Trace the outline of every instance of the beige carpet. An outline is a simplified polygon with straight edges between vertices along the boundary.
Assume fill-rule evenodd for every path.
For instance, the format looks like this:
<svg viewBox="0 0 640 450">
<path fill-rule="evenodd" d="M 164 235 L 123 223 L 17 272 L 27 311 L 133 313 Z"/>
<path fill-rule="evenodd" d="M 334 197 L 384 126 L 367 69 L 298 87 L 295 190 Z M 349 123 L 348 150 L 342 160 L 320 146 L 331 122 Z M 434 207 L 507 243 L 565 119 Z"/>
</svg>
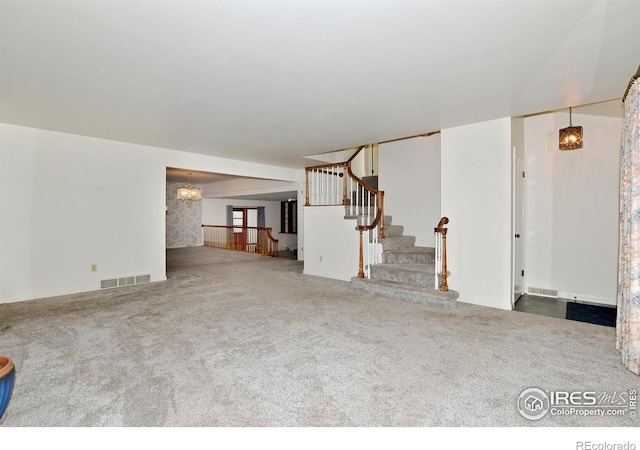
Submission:
<svg viewBox="0 0 640 450">
<path fill-rule="evenodd" d="M 214 426 L 395 426 L 422 427 L 445 426 L 620 426 L 639 426 L 640 421 L 627 417 L 545 417 L 537 422 L 522 418 L 515 405 L 523 389 L 625 391 L 639 386 L 639 378 L 624 368 L 614 347 L 614 328 L 461 304 L 453 311 L 437 311 L 400 301 L 353 293 L 348 283 L 303 275 L 301 262 L 210 248 L 199 247 L 167 251 L 169 281 L 12 304 L 0 304 L 0 352 L 12 357 L 17 367 L 16 385 L 9 407 L 0 424 L 5 427 L 40 426 Z"/>
</svg>

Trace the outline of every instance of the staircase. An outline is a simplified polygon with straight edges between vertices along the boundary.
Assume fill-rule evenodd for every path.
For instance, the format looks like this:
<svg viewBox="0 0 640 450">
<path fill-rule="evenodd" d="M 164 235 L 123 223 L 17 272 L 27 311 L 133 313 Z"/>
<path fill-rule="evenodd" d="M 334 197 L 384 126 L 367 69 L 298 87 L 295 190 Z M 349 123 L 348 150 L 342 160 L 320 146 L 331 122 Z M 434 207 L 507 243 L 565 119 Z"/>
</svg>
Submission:
<svg viewBox="0 0 640 450">
<path fill-rule="evenodd" d="M 356 231 L 361 227 L 369 232 L 360 232 L 358 276 L 351 279 L 354 290 L 420 304 L 441 309 L 450 309 L 456 306 L 459 294 L 451 290 L 443 292 L 435 288 L 435 249 L 415 246 L 416 238 L 412 236 L 404 236 L 404 226 L 392 224 L 392 217 L 384 215 L 380 221 L 376 222 L 384 212 L 384 192 L 378 189 L 378 177 L 374 176 L 359 178 L 351 172 L 351 161 L 366 146 L 362 146 L 346 161 L 341 163 L 325 164 L 305 168 L 305 189 L 306 197 L 305 206 L 345 206 L 345 219 L 356 220 Z M 446 229 L 442 226 L 449 221 L 444 216 L 436 228 L 439 239 L 434 239 L 441 258 Z M 364 248 L 368 249 L 365 263 Z M 370 242 L 362 242 L 366 235 Z M 444 257 L 441 263 L 446 266 Z M 380 235 L 386 236 L 379 240 Z"/>
<path fill-rule="evenodd" d="M 385 238 L 380 241 L 383 249 L 382 259 L 383 263 L 371 266 L 371 279 L 354 277 L 351 280 L 353 290 L 424 305 L 441 309 L 450 309 L 455 308 L 459 294 L 452 290 L 442 292 L 434 288 L 435 266 L 435 248 L 415 246 L 415 236 L 404 236 L 404 227 L 400 225 L 393 225 L 391 216 L 384 216 L 385 232 Z M 345 215 L 345 219 L 353 219 L 357 217 Z"/>
</svg>

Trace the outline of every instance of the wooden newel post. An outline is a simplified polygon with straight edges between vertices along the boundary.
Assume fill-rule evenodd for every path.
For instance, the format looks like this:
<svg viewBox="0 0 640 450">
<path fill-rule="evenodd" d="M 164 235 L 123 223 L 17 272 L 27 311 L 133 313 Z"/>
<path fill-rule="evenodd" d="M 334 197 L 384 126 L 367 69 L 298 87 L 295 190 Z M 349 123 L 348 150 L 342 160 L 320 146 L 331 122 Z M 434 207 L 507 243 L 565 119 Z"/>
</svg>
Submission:
<svg viewBox="0 0 640 450">
<path fill-rule="evenodd" d="M 447 217 L 442 217 L 439 222 L 436 228 L 434 228 L 434 232 L 441 235 L 441 276 L 440 291 L 444 292 L 448 292 L 447 275 L 446 247 L 446 240 L 447 228 L 444 227 L 444 225 L 448 224 L 449 220 Z M 437 260 L 437 254 L 436 257 Z"/>
<path fill-rule="evenodd" d="M 362 228 L 359 228 L 359 265 L 358 278 L 364 278 L 363 263 L 363 232 Z"/>
<path fill-rule="evenodd" d="M 447 278 L 446 245 L 446 239 L 447 229 L 444 229 L 441 231 L 442 235 L 442 278 L 440 290 L 443 292 L 447 292 L 448 290 Z"/>
</svg>

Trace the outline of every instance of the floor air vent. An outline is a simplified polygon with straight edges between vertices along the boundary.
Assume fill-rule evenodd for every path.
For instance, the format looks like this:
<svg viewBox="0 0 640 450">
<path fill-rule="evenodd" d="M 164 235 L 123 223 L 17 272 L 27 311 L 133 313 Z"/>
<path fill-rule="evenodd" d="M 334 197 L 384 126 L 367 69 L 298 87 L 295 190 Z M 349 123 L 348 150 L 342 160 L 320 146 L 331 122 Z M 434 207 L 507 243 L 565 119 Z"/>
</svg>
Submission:
<svg viewBox="0 0 640 450">
<path fill-rule="evenodd" d="M 528 294 L 542 296 L 558 298 L 558 290 L 539 288 L 533 287 L 529 287 L 528 286 L 527 291 Z"/>
<path fill-rule="evenodd" d="M 100 280 L 100 289 L 104 289 L 135 285 L 139 284 L 148 283 L 150 282 L 150 274 L 144 274 L 146 275 L 126 276 L 116 278 Z"/>
</svg>

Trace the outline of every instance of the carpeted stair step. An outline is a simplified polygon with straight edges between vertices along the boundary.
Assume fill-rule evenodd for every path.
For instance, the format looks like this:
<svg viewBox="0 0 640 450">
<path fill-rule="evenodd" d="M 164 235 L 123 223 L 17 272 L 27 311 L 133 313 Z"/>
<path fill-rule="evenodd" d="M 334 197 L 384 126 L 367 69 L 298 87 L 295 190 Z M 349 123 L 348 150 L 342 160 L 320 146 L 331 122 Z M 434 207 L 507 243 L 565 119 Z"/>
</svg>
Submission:
<svg viewBox="0 0 640 450">
<path fill-rule="evenodd" d="M 401 225 L 386 225 L 385 223 L 385 227 L 384 231 L 385 237 L 393 237 L 402 236 L 404 231 L 404 227 Z"/>
<path fill-rule="evenodd" d="M 399 225 L 385 225 L 384 232 L 386 238 L 395 237 L 399 237 L 403 235 L 404 227 Z M 369 242 L 373 242 L 373 234 L 370 234 L 369 238 Z M 359 230 L 359 226 L 357 225 L 353 228 L 357 231 Z M 382 240 L 379 241 L 382 242 Z"/>
<path fill-rule="evenodd" d="M 345 206 L 345 212 L 344 219 L 350 220 L 356 219 L 357 223 L 356 230 L 357 226 L 365 222 L 366 217 L 363 217 L 363 215 L 352 214 L 349 206 Z M 385 228 L 392 225 L 392 216 L 384 215 L 384 224 Z M 371 207 L 370 216 L 372 221 L 378 211 L 372 208 Z"/>
<path fill-rule="evenodd" d="M 385 250 L 382 256 L 384 263 L 393 264 L 424 264 L 433 263 L 435 260 L 435 249 L 432 247 L 421 247 L 415 246 L 411 248 L 395 250 Z"/>
<path fill-rule="evenodd" d="M 372 207 L 360 206 L 359 208 L 353 207 L 349 205 L 345 205 L 345 218 L 353 218 L 359 215 L 367 215 L 375 216 L 377 213 L 377 208 Z M 389 221 L 391 220 L 391 216 L 385 216 Z"/>
<path fill-rule="evenodd" d="M 414 246 L 416 240 L 415 236 L 406 236 L 398 236 L 386 237 L 380 241 L 382 244 L 383 252 L 394 250 L 408 249 Z"/>
<path fill-rule="evenodd" d="M 444 292 L 429 287 L 410 285 L 394 281 L 360 278 L 354 277 L 351 281 L 352 289 L 356 291 L 380 296 L 441 309 L 452 309 L 456 307 L 458 295 L 459 296 L 458 292 L 451 290 Z"/>
<path fill-rule="evenodd" d="M 435 267 L 433 264 L 377 264 L 371 266 L 371 279 L 399 282 L 417 286 L 434 287 Z"/>
</svg>

